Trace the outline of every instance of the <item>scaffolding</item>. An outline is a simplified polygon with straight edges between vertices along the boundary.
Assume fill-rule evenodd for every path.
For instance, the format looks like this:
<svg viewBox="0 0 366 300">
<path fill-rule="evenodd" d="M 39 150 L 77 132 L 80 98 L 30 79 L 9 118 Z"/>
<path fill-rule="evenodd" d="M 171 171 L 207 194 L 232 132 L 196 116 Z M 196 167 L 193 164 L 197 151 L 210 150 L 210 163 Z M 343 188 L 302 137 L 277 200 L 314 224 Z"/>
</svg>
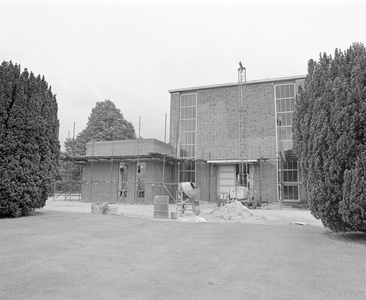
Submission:
<svg viewBox="0 0 366 300">
<path fill-rule="evenodd" d="M 246 98 L 243 94 L 243 86 L 246 94 L 246 68 L 242 66 L 242 62 L 239 62 L 238 75 L 239 102 L 239 138 L 240 160 L 241 160 L 240 171 L 242 178 L 240 181 L 241 184 L 247 185 L 247 177 L 244 180 L 244 157 L 245 159 L 245 171 L 246 177 L 248 173 L 248 153 L 247 132 L 247 124 L 248 126 L 247 118 L 248 116 L 247 111 L 247 107 L 245 107 L 245 102 Z"/>
</svg>

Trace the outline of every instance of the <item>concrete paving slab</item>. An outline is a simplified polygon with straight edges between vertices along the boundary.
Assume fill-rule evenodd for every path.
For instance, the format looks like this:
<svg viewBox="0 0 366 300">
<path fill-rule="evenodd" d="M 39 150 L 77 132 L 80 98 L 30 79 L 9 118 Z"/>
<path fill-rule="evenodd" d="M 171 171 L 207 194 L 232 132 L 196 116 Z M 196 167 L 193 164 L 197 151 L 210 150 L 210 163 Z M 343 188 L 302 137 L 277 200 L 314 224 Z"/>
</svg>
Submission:
<svg viewBox="0 0 366 300">
<path fill-rule="evenodd" d="M 250 217 L 244 217 L 241 219 L 229 220 L 217 219 L 211 214 L 217 207 L 216 203 L 202 203 L 200 217 L 205 218 L 209 223 L 213 223 L 233 221 L 243 223 L 268 224 L 279 224 L 313 226 L 323 226 L 321 222 L 312 216 L 310 210 L 300 209 L 285 207 L 280 208 L 279 203 L 274 203 L 255 209 L 250 209 L 251 215 Z M 177 207 L 174 203 L 169 205 L 169 219 L 154 219 L 154 205 L 118 204 L 118 212 L 120 216 L 146 218 L 154 220 L 168 220 L 180 222 L 197 222 L 196 215 L 191 211 L 186 211 L 181 218 L 178 211 L 178 219 L 171 219 L 171 212 L 177 212 Z M 51 198 L 46 201 L 46 206 L 42 209 L 53 211 L 62 211 L 80 213 L 91 213 L 91 203 L 76 201 L 72 201 L 54 200 Z"/>
</svg>

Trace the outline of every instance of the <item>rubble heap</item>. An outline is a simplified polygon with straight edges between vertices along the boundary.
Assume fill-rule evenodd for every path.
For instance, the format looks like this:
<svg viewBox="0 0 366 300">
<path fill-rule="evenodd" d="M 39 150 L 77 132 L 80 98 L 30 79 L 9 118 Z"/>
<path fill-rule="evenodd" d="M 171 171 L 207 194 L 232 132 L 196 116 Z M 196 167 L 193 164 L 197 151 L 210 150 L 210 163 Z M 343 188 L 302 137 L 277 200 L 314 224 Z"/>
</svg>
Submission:
<svg viewBox="0 0 366 300">
<path fill-rule="evenodd" d="M 213 218 L 223 221 L 237 221 L 239 222 L 243 220 L 264 218 L 263 216 L 259 216 L 253 213 L 245 206 L 240 202 L 236 200 L 234 200 L 222 207 L 219 207 L 213 210 L 210 214 Z"/>
</svg>

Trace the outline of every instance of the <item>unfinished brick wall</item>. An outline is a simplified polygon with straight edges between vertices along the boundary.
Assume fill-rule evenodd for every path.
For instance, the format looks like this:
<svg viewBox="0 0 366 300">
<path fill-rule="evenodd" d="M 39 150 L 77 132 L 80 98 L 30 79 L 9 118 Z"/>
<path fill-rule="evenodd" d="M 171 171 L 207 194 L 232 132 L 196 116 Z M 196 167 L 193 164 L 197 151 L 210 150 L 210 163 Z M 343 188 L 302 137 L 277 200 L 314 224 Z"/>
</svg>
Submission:
<svg viewBox="0 0 366 300">
<path fill-rule="evenodd" d="M 92 163 L 88 162 L 84 165 L 82 177 L 84 182 L 82 186 L 81 200 L 87 202 L 121 202 L 141 204 L 154 204 L 153 195 L 168 195 L 166 189 L 162 187 L 161 183 L 163 179 L 163 162 L 159 161 L 149 160 L 139 161 L 139 165 L 142 167 L 136 177 L 137 161 L 120 161 L 114 160 L 112 167 L 110 161 L 94 161 L 92 168 Z M 121 182 L 120 175 L 120 162 L 125 164 L 125 170 L 127 173 L 127 182 L 126 197 L 120 195 Z M 164 178 L 167 183 L 175 183 L 175 166 L 166 162 L 165 167 Z M 137 192 L 136 180 L 139 180 L 145 191 L 142 198 Z M 172 195 L 175 196 L 176 185 L 172 185 L 166 184 L 167 187 Z"/>
<path fill-rule="evenodd" d="M 118 184 L 119 161 L 114 161 L 112 167 L 110 161 L 102 161 L 96 162 L 88 162 L 84 165 L 82 173 L 82 178 L 83 182 L 81 192 L 81 201 L 97 203 L 100 202 L 116 202 L 118 197 Z"/>
<path fill-rule="evenodd" d="M 199 188 L 199 200 L 207 202 L 216 202 L 217 200 L 216 189 L 217 191 L 217 179 L 216 166 L 211 164 L 205 163 L 196 163 L 196 183 Z"/>
<path fill-rule="evenodd" d="M 94 143 L 91 141 L 87 143 L 86 152 L 86 156 L 100 156 L 135 155 L 139 154 L 142 155 L 147 155 L 152 152 L 155 152 L 163 154 L 169 154 L 169 155 L 173 153 L 173 149 L 170 145 L 156 139 L 143 139 L 137 140 L 129 140 L 107 141 L 95 141 Z"/>
</svg>

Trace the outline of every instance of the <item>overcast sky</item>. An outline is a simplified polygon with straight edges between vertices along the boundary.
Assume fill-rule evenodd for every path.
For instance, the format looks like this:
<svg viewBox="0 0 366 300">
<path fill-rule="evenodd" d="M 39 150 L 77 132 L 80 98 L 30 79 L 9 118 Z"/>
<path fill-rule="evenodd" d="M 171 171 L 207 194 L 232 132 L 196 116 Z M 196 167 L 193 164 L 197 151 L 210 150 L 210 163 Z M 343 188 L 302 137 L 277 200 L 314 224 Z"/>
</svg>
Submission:
<svg viewBox="0 0 366 300">
<path fill-rule="evenodd" d="M 335 48 L 346 49 L 354 42 L 365 43 L 366 31 L 366 1 L 361 0 L 273 1 L 222 0 L 218 1 L 158 0 L 148 1 L 74 0 L 70 1 L 0 0 L 0 61 L 11 61 L 37 74 L 44 75 L 57 97 L 60 126 L 60 141 L 62 146 L 69 133 L 72 138 L 74 121 L 76 125 L 76 134 L 85 128 L 89 116 L 97 101 L 111 99 L 122 112 L 125 119 L 133 123 L 137 134 L 141 115 L 141 137 L 164 140 L 165 114 L 168 114 L 167 142 L 169 130 L 170 89 L 237 82 L 237 70 L 239 60 L 247 68 L 247 81 L 306 74 L 308 59 L 318 59 L 320 52 L 333 53 Z"/>
</svg>

